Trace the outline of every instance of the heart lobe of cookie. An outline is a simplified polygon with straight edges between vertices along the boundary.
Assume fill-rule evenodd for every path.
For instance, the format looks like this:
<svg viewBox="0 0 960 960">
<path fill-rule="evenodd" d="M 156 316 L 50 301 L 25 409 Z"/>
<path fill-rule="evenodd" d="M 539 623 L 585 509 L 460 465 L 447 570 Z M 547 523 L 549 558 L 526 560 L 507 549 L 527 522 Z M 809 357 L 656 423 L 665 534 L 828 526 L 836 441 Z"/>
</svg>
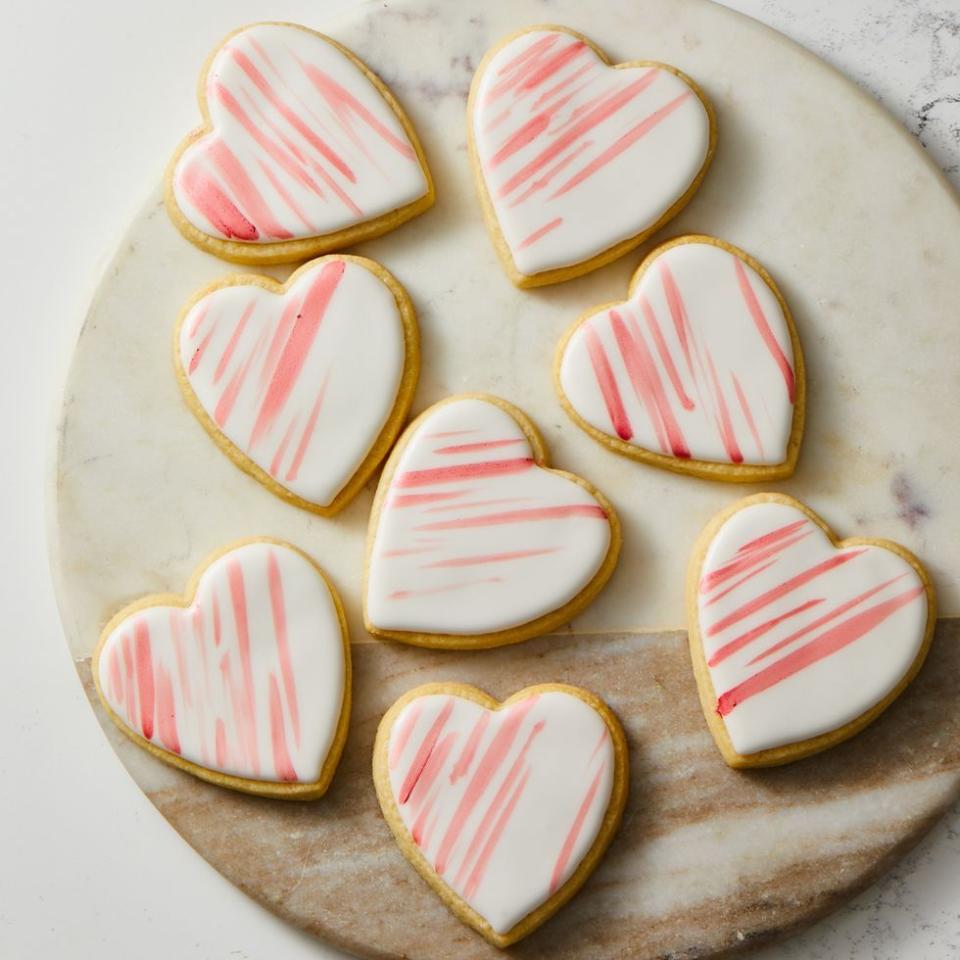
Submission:
<svg viewBox="0 0 960 960">
<path fill-rule="evenodd" d="M 546 27 L 523 33 L 498 48 L 475 79 L 472 94 L 471 129 L 476 165 L 515 271 L 526 277 L 581 263 L 654 226 L 691 189 L 709 158 L 711 127 L 708 111 L 694 90 L 677 74 L 658 65 L 615 68 L 607 65 L 582 37 Z"/>
<path fill-rule="evenodd" d="M 601 309 L 580 322 L 564 344 L 557 377 L 563 399 L 578 420 L 627 451 L 647 452 L 674 461 L 672 469 L 684 471 L 692 460 L 721 465 L 730 476 L 755 468 L 787 466 L 796 453 L 790 444 L 803 396 L 802 370 L 794 351 L 791 322 L 773 287 L 736 251 L 709 238 L 683 238 L 654 253 L 641 269 L 627 300 Z"/>
<path fill-rule="evenodd" d="M 367 621 L 375 629 L 437 635 L 477 636 L 511 630 L 563 607 L 589 585 L 605 562 L 612 542 L 611 522 L 606 509 L 581 483 L 538 466 L 528 437 L 508 412 L 486 398 L 465 397 L 438 404 L 411 429 L 385 483 L 370 555 L 366 600 Z"/>
<path fill-rule="evenodd" d="M 615 785 L 615 751 L 605 722 L 590 705 L 567 693 L 549 690 L 514 700 L 495 711 L 462 697 L 440 693 L 413 698 L 394 719 L 386 745 L 387 777 L 395 817 L 400 820 L 402 834 L 415 846 L 435 875 L 501 937 L 554 894 L 574 873 L 601 831 Z"/>
<path fill-rule="evenodd" d="M 318 780 L 336 736 L 345 696 L 346 668 L 340 618 L 328 585 L 315 567 L 299 552 L 279 543 L 252 542 L 225 552 L 203 572 L 189 606 L 156 605 L 136 609 L 108 628 L 97 657 L 97 686 L 115 721 L 162 750 L 205 769 L 250 780 L 308 784 Z"/>
<path fill-rule="evenodd" d="M 929 613 L 926 585 L 915 567 L 899 554 L 883 546 L 855 542 L 835 547 L 819 525 L 795 505 L 779 502 L 755 502 L 734 512 L 721 526 L 706 550 L 696 589 L 697 631 L 711 690 L 704 706 L 721 718 L 734 751 L 742 756 L 801 743 L 851 724 L 897 689 L 923 653 Z"/>
<path fill-rule="evenodd" d="M 215 239 L 265 244 L 323 236 L 381 217 L 427 194 L 428 183 L 414 147 L 392 107 L 358 65 L 326 38 L 291 24 L 255 24 L 232 35 L 214 57 L 206 74 L 204 93 L 211 129 L 184 149 L 172 171 L 172 191 L 179 211 L 194 228 Z"/>
<path fill-rule="evenodd" d="M 283 294 L 266 289 L 256 278 L 217 288 L 193 305 L 179 327 L 178 367 L 189 396 L 205 413 L 207 428 L 226 438 L 243 460 L 251 462 L 273 482 L 309 505 L 329 506 L 363 463 L 394 408 L 405 366 L 404 329 L 395 295 L 372 270 L 349 258 L 327 257 L 300 270 Z"/>
</svg>

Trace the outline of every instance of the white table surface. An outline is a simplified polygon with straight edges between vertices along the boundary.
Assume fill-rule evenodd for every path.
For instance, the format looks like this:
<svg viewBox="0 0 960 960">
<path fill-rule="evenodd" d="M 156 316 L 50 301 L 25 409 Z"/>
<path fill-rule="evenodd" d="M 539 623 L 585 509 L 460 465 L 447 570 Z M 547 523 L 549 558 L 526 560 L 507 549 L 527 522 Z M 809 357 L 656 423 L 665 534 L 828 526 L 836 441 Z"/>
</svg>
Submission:
<svg viewBox="0 0 960 960">
<path fill-rule="evenodd" d="M 13 299 L 5 312 L 0 399 L 12 445 L 1 480 L 7 569 L 0 585 L 0 608 L 8 615 L 0 715 L 0 958 L 69 956 L 71 960 L 301 958 L 334 957 L 334 952 L 279 922 L 228 884 L 180 839 L 130 780 L 102 735 L 86 702 L 64 644 L 47 571 L 43 485 L 59 385 L 87 299 L 118 237 L 158 175 L 171 146 L 196 119 L 192 93 L 197 65 L 220 36 L 233 26 L 262 18 L 320 22 L 351 6 L 354 0 L 169 0 L 151 5 L 92 0 L 84 4 L 39 0 L 16 4 L 7 0 L 0 40 L 0 105 L 7 129 L 0 155 L 0 182 L 7 225 L 0 242 Z M 960 188 L 960 0 L 723 0 L 792 36 L 863 84 L 915 133 Z M 940 960 L 960 953 L 960 817 L 955 811 L 888 877 L 845 910 L 775 950 L 755 957 L 815 960 Z"/>
</svg>

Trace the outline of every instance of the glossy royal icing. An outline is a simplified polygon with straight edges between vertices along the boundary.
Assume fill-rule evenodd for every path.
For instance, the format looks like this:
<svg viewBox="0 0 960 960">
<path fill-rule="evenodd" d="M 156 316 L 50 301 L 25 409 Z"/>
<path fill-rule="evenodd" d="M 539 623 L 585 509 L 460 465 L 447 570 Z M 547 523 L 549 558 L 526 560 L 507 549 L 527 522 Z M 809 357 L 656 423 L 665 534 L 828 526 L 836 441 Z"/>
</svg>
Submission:
<svg viewBox="0 0 960 960">
<path fill-rule="evenodd" d="M 346 670 L 342 622 L 329 586 L 314 564 L 298 551 L 275 542 L 253 541 L 226 551 L 202 572 L 192 601 L 186 606 L 163 605 L 137 608 L 109 627 L 97 655 L 97 688 L 118 722 L 166 752 L 210 770 L 250 780 L 301 783 L 317 782 L 335 740 L 344 703 Z"/>
<path fill-rule="evenodd" d="M 565 343 L 559 366 L 559 386 L 572 411 L 591 427 L 612 438 L 666 457 L 707 461 L 737 466 L 779 464 L 787 459 L 798 392 L 798 374 L 787 316 L 775 293 L 760 274 L 733 249 L 693 238 L 669 244 L 643 264 L 628 300 L 602 309 L 580 323 Z"/>
<path fill-rule="evenodd" d="M 375 84 L 349 55 L 323 36 L 292 24 L 263 23 L 250 26 L 231 35 L 210 61 L 202 86 L 210 130 L 183 150 L 172 171 L 172 189 L 177 207 L 190 224 L 209 237 L 253 244 L 271 243 L 327 235 L 392 212 L 424 196 L 430 188 L 416 151 L 396 113 Z"/>
<path fill-rule="evenodd" d="M 854 721 L 894 691 L 908 673 L 923 648 L 928 612 L 926 588 L 916 569 L 893 550 L 866 544 L 853 544 L 837 549 L 819 526 L 798 508 L 783 502 L 756 502 L 734 512 L 721 526 L 706 550 L 697 587 L 698 632 L 715 697 L 715 711 L 723 720 L 734 750 L 742 756 L 793 744 L 833 731 Z"/>
<path fill-rule="evenodd" d="M 610 734 L 602 717 L 582 700 L 568 693 L 553 691 L 533 694 L 494 711 L 459 696 L 440 694 L 411 699 L 396 718 L 389 733 L 387 752 L 390 790 L 399 816 L 414 843 L 445 884 L 502 935 L 553 895 L 569 879 L 596 840 L 608 808 L 614 783 L 615 756 Z"/>
<path fill-rule="evenodd" d="M 648 231 L 686 194 L 707 165 L 711 142 L 711 120 L 703 101 L 685 80 L 663 65 L 609 66 L 582 37 L 558 29 L 535 29 L 508 40 L 485 63 L 474 82 L 470 122 L 477 163 L 498 224 L 517 272 L 527 276 L 588 261 L 624 240 Z"/>
<path fill-rule="evenodd" d="M 217 288 L 197 301 L 180 322 L 177 370 L 211 425 L 278 485 L 312 505 L 329 506 L 357 471 L 381 433 L 396 404 L 405 362 L 405 329 L 395 294 L 376 273 L 374 263 L 330 256 L 300 270 L 283 294 L 267 289 L 253 278 Z"/>
<path fill-rule="evenodd" d="M 366 616 L 375 629 L 430 634 L 471 636 L 511 630 L 560 608 L 586 588 L 605 562 L 611 543 L 611 524 L 606 510 L 585 486 L 538 466 L 528 437 L 508 411 L 488 399 L 465 397 L 439 403 L 413 425 L 381 494 L 370 556 L 366 596 Z"/>
</svg>

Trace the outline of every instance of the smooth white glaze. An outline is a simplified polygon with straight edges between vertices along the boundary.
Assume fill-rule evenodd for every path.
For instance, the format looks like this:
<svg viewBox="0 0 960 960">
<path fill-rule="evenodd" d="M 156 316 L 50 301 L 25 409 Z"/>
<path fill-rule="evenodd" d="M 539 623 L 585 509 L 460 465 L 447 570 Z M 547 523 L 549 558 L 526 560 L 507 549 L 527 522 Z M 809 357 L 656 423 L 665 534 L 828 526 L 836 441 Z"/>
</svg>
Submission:
<svg viewBox="0 0 960 960">
<path fill-rule="evenodd" d="M 382 504 L 370 559 L 366 601 L 368 620 L 380 629 L 441 634 L 472 635 L 505 630 L 532 621 L 564 605 L 586 587 L 603 563 L 610 543 L 610 523 L 604 508 L 580 484 L 536 466 L 528 439 L 514 419 L 496 404 L 473 397 L 439 403 L 416 425 L 394 469 Z"/>
<path fill-rule="evenodd" d="M 173 173 L 173 189 L 178 207 L 190 223 L 212 237 L 254 243 L 265 243 L 323 235 L 384 215 L 425 195 L 428 185 L 415 150 L 396 115 L 376 87 L 350 58 L 324 37 L 290 24 L 257 24 L 234 35 L 217 51 L 207 73 L 204 90 L 212 130 L 182 152 Z"/>
<path fill-rule="evenodd" d="M 395 720 L 388 741 L 389 782 L 401 818 L 415 844 L 445 882 L 500 934 L 507 932 L 564 884 L 593 845 L 604 819 L 614 784 L 615 756 L 609 732 L 603 718 L 577 696 L 553 690 L 534 695 L 492 712 L 467 699 L 439 694 L 412 699 Z"/>
<path fill-rule="evenodd" d="M 227 552 L 203 572 L 193 603 L 189 607 L 152 606 L 127 616 L 106 638 L 99 659 L 99 686 L 118 719 L 155 745 L 211 770 L 255 780 L 303 782 L 317 781 L 337 730 L 344 696 L 345 670 L 342 630 L 330 589 L 315 567 L 301 553 L 276 543 L 254 542 Z"/>
<path fill-rule="evenodd" d="M 575 411 L 595 429 L 643 449 L 669 456 L 736 464 L 778 464 L 786 459 L 794 412 L 797 379 L 789 328 L 781 305 L 763 278 L 736 254 L 709 243 L 693 242 L 671 247 L 657 256 L 647 267 L 628 300 L 593 315 L 577 328 L 565 347 L 560 366 L 560 387 Z"/>
<path fill-rule="evenodd" d="M 476 82 L 471 122 L 479 162 L 498 221 L 516 268 L 526 276 L 585 261 L 654 225 L 688 189 L 705 163 L 710 141 L 710 121 L 702 102 L 685 82 L 669 70 L 647 67 L 616 69 L 605 64 L 582 40 L 565 32 L 537 30 L 516 37 L 495 53 Z"/>
<path fill-rule="evenodd" d="M 821 529 L 795 507 L 779 503 L 761 503 L 738 510 L 723 524 L 706 551 L 698 591 L 699 633 L 717 701 L 734 749 L 744 755 L 801 741 L 838 729 L 859 717 L 895 689 L 910 668 L 922 647 L 928 610 L 925 588 L 915 569 L 900 556 L 884 548 L 860 545 L 836 550 Z"/>
<path fill-rule="evenodd" d="M 396 402 L 405 360 L 404 330 L 395 296 L 379 277 L 356 262 L 329 257 L 306 270 L 282 296 L 255 285 L 243 284 L 220 288 L 201 299 L 184 318 L 180 330 L 180 364 L 200 405 L 229 440 L 284 488 L 314 504 L 328 505 L 355 473 L 377 439 Z"/>
</svg>

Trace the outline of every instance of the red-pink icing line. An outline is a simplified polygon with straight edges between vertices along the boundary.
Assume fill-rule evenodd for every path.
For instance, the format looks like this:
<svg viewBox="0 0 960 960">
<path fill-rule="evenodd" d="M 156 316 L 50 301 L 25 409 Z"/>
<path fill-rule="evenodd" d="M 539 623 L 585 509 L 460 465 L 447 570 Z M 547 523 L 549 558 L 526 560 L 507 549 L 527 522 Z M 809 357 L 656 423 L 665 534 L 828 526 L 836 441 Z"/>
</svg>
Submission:
<svg viewBox="0 0 960 960">
<path fill-rule="evenodd" d="M 99 687 L 118 716 L 135 732 L 166 750 L 198 764 L 247 778 L 283 781 L 316 780 L 339 723 L 345 672 L 340 624 L 329 588 L 309 560 L 285 546 L 254 542 L 231 550 L 213 563 L 201 578 L 193 604 L 186 608 L 162 606 L 144 608 L 118 624 L 104 640 L 99 663 Z M 214 663 L 208 668 L 209 653 L 214 652 Z"/>
<path fill-rule="evenodd" d="M 613 789 L 613 745 L 603 719 L 581 700 L 559 691 L 545 691 L 492 711 L 459 697 L 436 693 L 416 698 L 401 711 L 388 738 L 389 781 L 400 817 L 424 856 L 453 891 L 502 933 L 548 898 L 568 879 L 597 837 Z"/>
<path fill-rule="evenodd" d="M 392 211 L 424 195 L 428 187 L 416 153 L 398 118 L 375 86 L 344 53 L 324 39 L 296 27 L 260 23 L 233 36 L 216 55 L 208 73 L 206 91 L 212 130 L 185 149 L 173 173 L 174 193 L 182 212 L 192 224 L 210 236 L 246 242 L 274 242 L 326 234 Z"/>
</svg>

